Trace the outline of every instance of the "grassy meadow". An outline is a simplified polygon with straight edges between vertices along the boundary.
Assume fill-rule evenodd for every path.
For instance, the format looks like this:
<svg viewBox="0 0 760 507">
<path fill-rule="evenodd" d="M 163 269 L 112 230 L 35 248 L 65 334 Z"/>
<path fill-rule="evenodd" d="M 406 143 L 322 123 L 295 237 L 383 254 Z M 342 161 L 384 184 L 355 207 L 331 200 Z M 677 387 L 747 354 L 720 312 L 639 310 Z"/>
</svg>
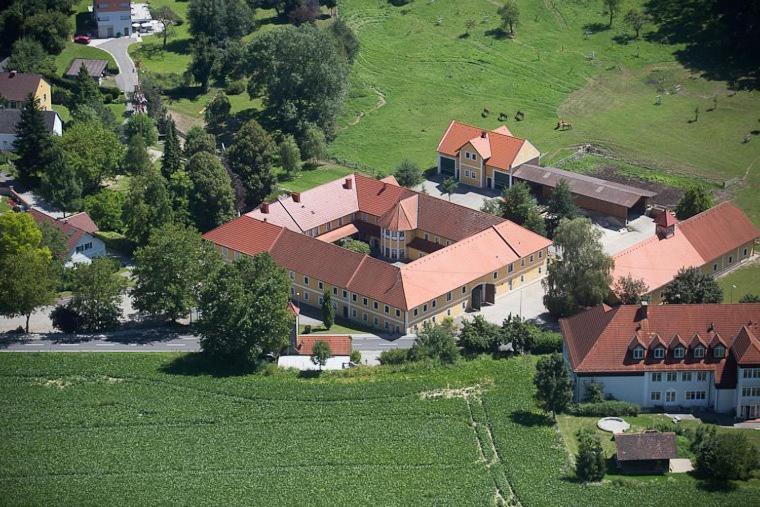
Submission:
<svg viewBox="0 0 760 507">
<path fill-rule="evenodd" d="M 0 398 L 4 408 L 0 417 L 0 480 L 5 504 L 101 505 L 106 504 L 188 504 L 344 505 L 351 504 L 408 505 L 492 505 L 499 494 L 508 501 L 512 492 L 523 506 L 564 505 L 751 505 L 760 491 L 759 479 L 717 491 L 710 490 L 690 475 L 617 479 L 586 487 L 573 480 L 568 450 L 556 428 L 534 406 L 531 381 L 535 360 L 529 357 L 506 360 L 478 359 L 448 367 L 364 368 L 306 378 L 293 372 L 241 373 L 205 369 L 195 356 L 174 354 L 105 354 L 5 353 L 0 356 Z"/>
<path fill-rule="evenodd" d="M 746 294 L 760 295 L 760 262 L 756 261 L 752 263 L 737 269 L 720 278 L 717 280 L 723 291 L 724 304 L 732 301 L 736 303 Z M 732 289 L 732 286 L 737 287 Z"/>
</svg>

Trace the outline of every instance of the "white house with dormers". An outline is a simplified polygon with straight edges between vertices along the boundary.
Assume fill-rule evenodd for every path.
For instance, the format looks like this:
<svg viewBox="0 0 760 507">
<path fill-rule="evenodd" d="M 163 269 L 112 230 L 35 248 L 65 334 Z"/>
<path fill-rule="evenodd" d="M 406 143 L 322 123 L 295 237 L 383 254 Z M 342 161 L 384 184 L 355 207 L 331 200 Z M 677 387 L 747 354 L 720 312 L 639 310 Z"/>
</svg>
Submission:
<svg viewBox="0 0 760 507">
<path fill-rule="evenodd" d="M 94 234 L 99 231 L 96 225 L 86 212 L 76 213 L 63 218 L 56 218 L 34 208 L 28 211 L 37 224 L 41 226 L 46 225 L 58 229 L 66 239 L 68 248 L 64 260 L 67 267 L 81 263 L 90 263 L 92 259 L 107 255 L 105 243 Z"/>
<path fill-rule="evenodd" d="M 724 413 L 734 411 L 738 419 L 760 419 L 760 304 L 746 304 L 663 305 L 659 306 L 625 305 L 614 308 L 604 305 L 591 309 L 572 317 L 560 320 L 564 346 L 563 353 L 572 374 L 575 401 L 582 401 L 590 384 L 594 382 L 601 384 L 606 396 L 637 404 L 646 409 L 679 410 L 705 410 Z"/>
</svg>

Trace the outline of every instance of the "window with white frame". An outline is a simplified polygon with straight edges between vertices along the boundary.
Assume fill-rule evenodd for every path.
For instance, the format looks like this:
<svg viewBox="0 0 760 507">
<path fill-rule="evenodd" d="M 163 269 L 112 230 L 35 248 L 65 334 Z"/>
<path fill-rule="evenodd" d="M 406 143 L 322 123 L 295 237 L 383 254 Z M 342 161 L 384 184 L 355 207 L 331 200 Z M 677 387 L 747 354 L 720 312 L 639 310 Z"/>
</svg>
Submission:
<svg viewBox="0 0 760 507">
<path fill-rule="evenodd" d="M 700 382 L 703 382 L 707 380 L 707 372 L 705 371 L 699 371 L 701 372 L 696 372 L 696 380 Z"/>
<path fill-rule="evenodd" d="M 684 357 L 685 353 L 685 351 L 684 347 L 678 346 L 674 349 L 674 357 L 679 359 Z"/>
<path fill-rule="evenodd" d="M 700 346 L 698 346 L 694 348 L 693 354 L 695 358 L 703 358 L 704 356 L 705 351 L 704 347 Z"/>
<path fill-rule="evenodd" d="M 742 396 L 745 397 L 760 397 L 760 387 L 746 387 L 742 389 Z"/>
<path fill-rule="evenodd" d="M 659 346 L 654 349 L 653 354 L 653 355 L 655 359 L 663 359 L 665 356 L 665 351 L 664 347 Z"/>
<path fill-rule="evenodd" d="M 719 345 L 714 348 L 713 353 L 713 354 L 715 358 L 723 358 L 725 354 L 725 349 L 726 348 L 721 345 Z"/>
<path fill-rule="evenodd" d="M 676 392 L 674 391 L 667 391 L 666 394 L 666 400 L 664 400 L 668 403 L 675 403 L 676 401 Z"/>
<path fill-rule="evenodd" d="M 747 379 L 754 378 L 760 378 L 760 368 L 744 368 L 742 374 L 743 378 Z"/>
<path fill-rule="evenodd" d="M 651 374 L 651 378 L 652 382 L 661 382 L 662 380 L 662 373 L 658 372 L 655 372 Z"/>
<path fill-rule="evenodd" d="M 685 397 L 686 401 L 695 401 L 704 400 L 706 399 L 706 395 L 705 391 L 688 391 L 685 393 Z"/>
<path fill-rule="evenodd" d="M 659 391 L 654 391 L 650 393 L 650 400 L 653 401 L 657 401 L 657 402 L 661 401 L 661 392 Z"/>
<path fill-rule="evenodd" d="M 640 346 L 638 346 L 633 349 L 633 358 L 637 360 L 640 360 L 644 358 L 644 348 Z"/>
<path fill-rule="evenodd" d="M 691 382 L 692 380 L 692 373 L 690 372 L 684 372 L 683 371 L 681 380 L 684 382 Z"/>
<path fill-rule="evenodd" d="M 667 372 L 666 375 L 666 381 L 669 382 L 676 382 L 677 380 L 677 373 L 675 372 Z"/>
</svg>

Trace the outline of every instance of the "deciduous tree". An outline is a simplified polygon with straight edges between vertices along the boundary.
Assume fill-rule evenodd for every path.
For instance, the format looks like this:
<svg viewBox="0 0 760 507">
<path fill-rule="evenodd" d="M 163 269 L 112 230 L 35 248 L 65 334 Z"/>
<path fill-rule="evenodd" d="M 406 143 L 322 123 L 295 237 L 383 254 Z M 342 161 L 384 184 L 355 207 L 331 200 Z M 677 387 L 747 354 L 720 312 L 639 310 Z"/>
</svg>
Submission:
<svg viewBox="0 0 760 507">
<path fill-rule="evenodd" d="M 613 18 L 618 12 L 621 4 L 621 0 L 602 0 L 602 2 L 607 11 L 609 15 L 609 22 L 608 26 L 612 28 Z"/>
<path fill-rule="evenodd" d="M 624 17 L 624 21 L 634 30 L 636 39 L 639 39 L 641 30 L 648 20 L 648 16 L 641 11 L 636 9 L 630 9 Z"/>
<path fill-rule="evenodd" d="M 348 62 L 352 63 L 358 53 L 360 46 L 359 40 L 351 29 L 342 19 L 338 18 L 333 21 L 329 28 L 329 32 L 332 36 L 336 43 L 339 51 L 344 55 Z"/>
<path fill-rule="evenodd" d="M 342 108 L 347 88 L 348 64 L 338 52 L 328 34 L 309 25 L 268 32 L 249 43 L 246 67 L 250 76 L 249 89 L 251 96 L 263 95 L 266 106 L 282 130 L 288 133 L 297 133 L 305 122 L 316 123 L 330 138 L 335 130 L 335 118 Z M 307 157 L 302 145 L 302 154 Z"/>
<path fill-rule="evenodd" d="M 458 182 L 453 178 L 449 177 L 444 179 L 441 185 L 441 190 L 443 194 L 448 196 L 449 201 L 451 201 L 451 196 L 456 190 L 458 186 Z"/>
<path fill-rule="evenodd" d="M 723 432 L 717 433 L 713 432 L 705 435 L 702 441 L 695 449 L 697 470 L 704 476 L 713 480 L 721 481 L 736 480 L 746 480 L 750 478 L 754 470 L 758 469 L 760 458 L 758 450 L 745 435 L 737 432 Z"/>
<path fill-rule="evenodd" d="M 123 211 L 123 217 L 125 224 L 127 237 L 139 244 L 144 244 L 147 240 L 151 231 L 171 222 L 173 217 L 170 198 L 165 180 L 156 170 L 151 168 L 151 170 L 131 178 Z"/>
<path fill-rule="evenodd" d="M 568 182 L 563 179 L 558 182 L 549 199 L 547 205 L 547 210 L 553 217 L 557 224 L 563 219 L 572 219 L 576 218 L 580 215 L 580 211 L 573 199 L 571 191 Z"/>
<path fill-rule="evenodd" d="M 162 24 L 163 45 L 163 49 L 166 50 L 168 33 L 172 25 L 181 18 L 167 5 L 162 6 L 155 7 L 150 7 L 151 17 Z"/>
<path fill-rule="evenodd" d="M 462 321 L 462 327 L 459 336 L 459 344 L 467 354 L 473 355 L 483 353 L 495 352 L 499 334 L 499 327 L 496 325 L 485 320 L 482 315 L 477 315 L 471 320 L 466 319 Z"/>
<path fill-rule="evenodd" d="M 277 353 L 287 345 L 292 324 L 292 318 L 286 308 L 288 302 L 290 282 L 284 270 L 278 267 L 269 255 L 265 253 L 251 258 L 245 257 L 223 266 L 212 273 L 202 289 L 199 301 L 201 345 L 203 352 L 221 361 L 246 362 L 255 360 L 268 353 Z"/>
<path fill-rule="evenodd" d="M 218 134 L 222 131 L 223 127 L 229 116 L 231 108 L 231 104 L 228 97 L 224 92 L 220 91 L 216 95 L 208 105 L 204 113 L 204 117 L 209 130 Z"/>
<path fill-rule="evenodd" d="M 186 135 L 183 154 L 186 159 L 190 158 L 195 154 L 202 151 L 210 153 L 216 153 L 216 142 L 214 136 L 206 132 L 202 127 L 194 126 L 188 130 Z"/>
<path fill-rule="evenodd" d="M 326 364 L 328 360 L 332 354 L 329 344 L 326 342 L 321 340 L 317 340 L 313 346 L 311 359 L 312 363 L 319 366 L 320 371 Z"/>
<path fill-rule="evenodd" d="M 49 55 L 38 41 L 29 37 L 24 37 L 16 41 L 13 46 L 10 58 L 6 66 L 7 69 L 15 70 L 19 72 L 26 73 L 54 74 L 56 69 L 54 59 Z"/>
<path fill-rule="evenodd" d="M 312 164 L 316 164 L 320 160 L 327 158 L 327 146 L 325 134 L 319 127 L 314 124 L 309 123 L 306 126 L 300 138 L 300 148 L 302 156 L 304 160 L 309 160 Z"/>
<path fill-rule="evenodd" d="M 172 224 L 168 224 L 152 231 L 146 245 L 136 250 L 134 258 L 135 264 L 133 272 L 134 286 L 131 291 L 136 309 L 172 321 L 185 317 L 197 306 L 199 293 L 204 282 L 211 273 L 220 267 L 222 261 L 211 244 L 203 240 L 195 229 Z"/>
<path fill-rule="evenodd" d="M 143 136 L 138 133 L 133 135 L 129 139 L 128 144 L 122 164 L 122 168 L 123 172 L 129 175 L 137 175 L 144 174 L 153 170 L 153 164 L 145 146 Z"/>
<path fill-rule="evenodd" d="M 432 324 L 426 321 L 421 332 L 419 332 L 412 347 L 409 351 L 409 357 L 413 360 L 419 360 L 427 358 L 439 361 L 443 363 L 454 363 L 459 358 L 460 354 L 451 327 L 440 324 Z"/>
<path fill-rule="evenodd" d="M 122 219 L 122 212 L 125 200 L 125 196 L 123 192 L 116 191 L 111 189 L 105 188 L 95 194 L 85 197 L 84 202 L 84 209 L 101 230 L 121 232 L 124 226 Z"/>
<path fill-rule="evenodd" d="M 517 3 L 513 0 L 507 0 L 498 10 L 498 14 L 502 21 L 502 29 L 510 34 L 514 34 L 514 28 L 519 22 L 520 11 Z"/>
<path fill-rule="evenodd" d="M 58 284 L 58 271 L 54 269 L 51 259 L 51 254 L 47 248 L 25 246 L 9 255 L 3 256 L 0 260 L 0 271 L 2 275 L 0 279 L 0 314 L 7 317 L 26 316 L 25 331 L 29 334 L 29 322 L 31 314 L 39 308 L 53 303 L 56 296 L 55 288 Z"/>
<path fill-rule="evenodd" d="M 700 268 L 682 268 L 673 280 L 668 284 L 663 292 L 663 302 L 670 304 L 687 304 L 720 303 L 723 299 L 723 291 L 712 275 L 703 272 Z"/>
<path fill-rule="evenodd" d="M 92 332 L 104 331 L 116 327 L 122 314 L 121 303 L 121 297 L 127 285 L 127 280 L 118 273 L 118 263 L 111 259 L 105 258 L 96 258 L 89 264 L 79 264 L 74 268 L 71 276 L 72 296 L 70 307 L 81 319 L 82 329 Z"/>
<path fill-rule="evenodd" d="M 83 196 L 98 191 L 103 180 L 115 176 L 122 161 L 124 150 L 116 134 L 99 122 L 88 122 L 74 121 L 65 131 L 62 137 L 56 140 L 56 144 L 63 150 L 65 164 L 71 167 L 81 182 Z"/>
<path fill-rule="evenodd" d="M 218 44 L 228 39 L 239 39 L 251 31 L 253 24 L 253 13 L 248 4 L 241 0 L 191 0 L 187 14 L 190 26 L 190 32 L 195 38 L 206 37 Z"/>
<path fill-rule="evenodd" d="M 539 359 L 533 381 L 536 388 L 535 398 L 538 406 L 545 411 L 552 413 L 552 419 L 556 421 L 556 414 L 565 410 L 572 398 L 572 386 L 563 357 L 561 353 L 556 353 L 549 356 L 544 356 Z"/>
<path fill-rule="evenodd" d="M 134 135 L 138 135 L 142 136 L 145 146 L 150 146 L 155 144 L 158 139 L 158 132 L 155 123 L 152 118 L 146 114 L 140 113 L 131 116 L 124 125 L 123 130 L 126 139 L 131 139 Z"/>
<path fill-rule="evenodd" d="M 544 303 L 554 317 L 573 315 L 583 307 L 600 305 L 609 293 L 612 281 L 610 272 L 613 266 L 613 260 L 605 253 L 600 241 L 602 233 L 586 218 L 578 218 L 571 220 L 563 220 L 555 231 L 554 243 L 558 251 L 557 257 L 549 262 L 547 269 L 547 278 L 542 282 L 545 289 Z"/>
<path fill-rule="evenodd" d="M 531 195 L 529 187 L 524 182 L 516 182 L 510 187 L 504 189 L 502 193 L 501 210 L 501 216 L 533 231 L 542 235 L 546 235 L 546 230 L 544 221 L 539 212 L 536 199 Z"/>
<path fill-rule="evenodd" d="M 643 279 L 638 279 L 629 274 L 623 277 L 619 277 L 615 282 L 613 291 L 621 303 L 625 305 L 631 305 L 638 304 L 642 301 L 642 296 L 648 292 L 649 288 Z"/>
<path fill-rule="evenodd" d="M 578 431 L 576 435 L 578 442 L 578 453 L 576 457 L 576 475 L 582 482 L 597 482 L 603 479 L 606 472 L 606 460 L 599 436 L 585 428 Z"/>
<path fill-rule="evenodd" d="M 395 170 L 394 175 L 399 184 L 405 187 L 409 187 L 410 188 L 420 184 L 424 180 L 422 172 L 417 164 L 408 159 L 404 159 Z"/>
<path fill-rule="evenodd" d="M 280 164 L 286 174 L 291 175 L 299 170 L 301 165 L 301 155 L 300 150 L 293 136 L 288 134 L 284 136 L 284 137 L 278 148 L 279 154 Z"/>
</svg>

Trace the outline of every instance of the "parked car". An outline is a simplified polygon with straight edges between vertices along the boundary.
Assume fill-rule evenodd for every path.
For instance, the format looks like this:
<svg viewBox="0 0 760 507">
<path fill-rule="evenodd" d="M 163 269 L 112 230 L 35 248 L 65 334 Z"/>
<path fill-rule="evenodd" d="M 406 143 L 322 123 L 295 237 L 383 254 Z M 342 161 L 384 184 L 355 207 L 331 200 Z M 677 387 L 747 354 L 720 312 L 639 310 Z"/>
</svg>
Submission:
<svg viewBox="0 0 760 507">
<path fill-rule="evenodd" d="M 89 44 L 91 41 L 91 37 L 87 35 L 77 35 L 73 38 L 75 43 L 84 44 Z"/>
</svg>

